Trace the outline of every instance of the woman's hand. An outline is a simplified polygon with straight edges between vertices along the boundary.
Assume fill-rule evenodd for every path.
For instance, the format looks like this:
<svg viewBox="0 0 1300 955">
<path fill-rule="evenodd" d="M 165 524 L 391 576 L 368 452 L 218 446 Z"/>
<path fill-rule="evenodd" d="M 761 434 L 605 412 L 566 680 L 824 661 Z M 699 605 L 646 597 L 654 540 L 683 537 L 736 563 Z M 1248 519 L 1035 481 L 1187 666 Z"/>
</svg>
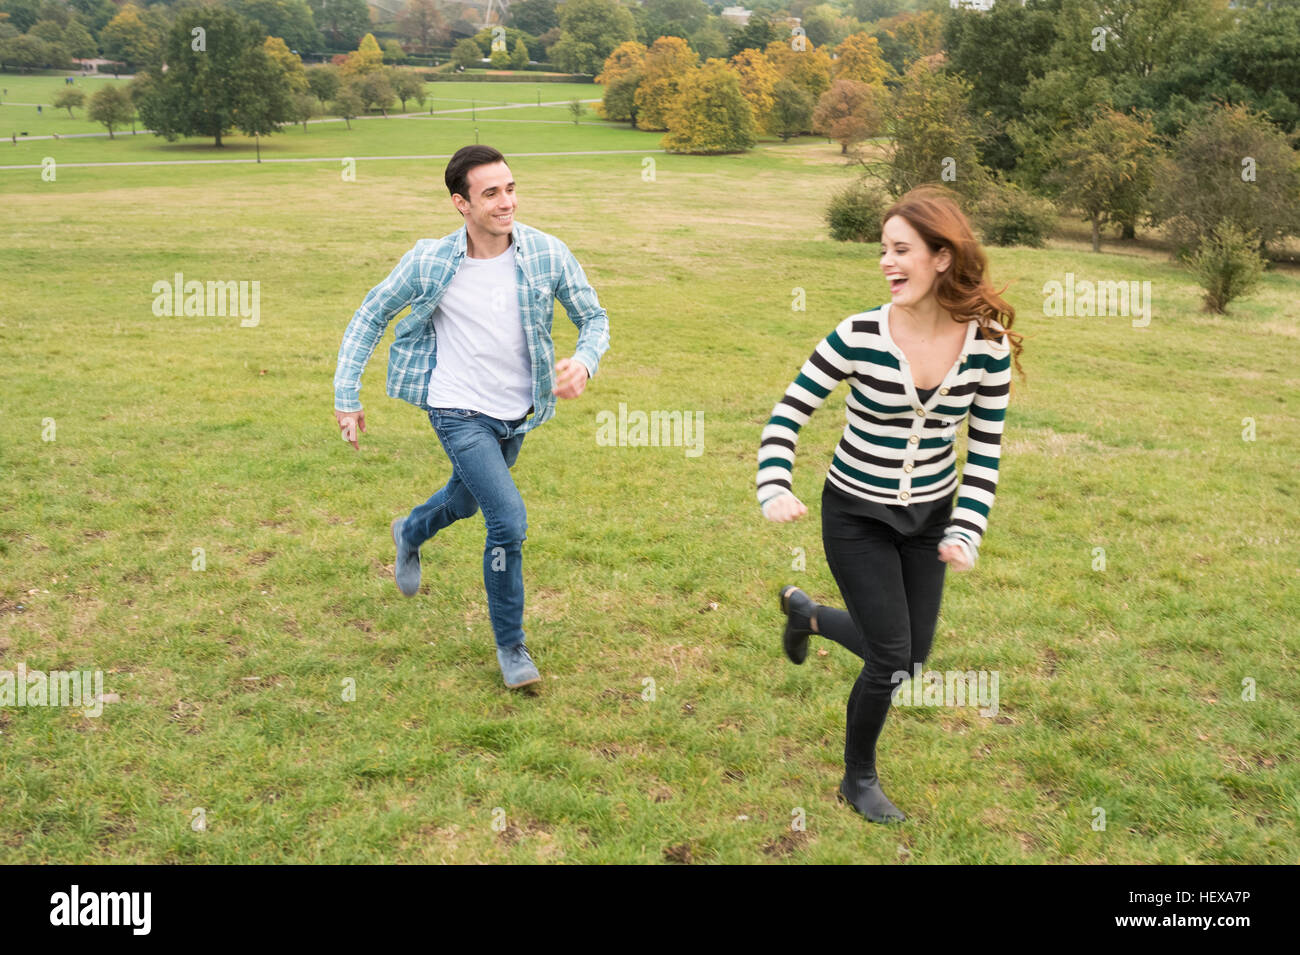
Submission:
<svg viewBox="0 0 1300 955">
<path fill-rule="evenodd" d="M 776 522 L 789 522 L 802 517 L 807 514 L 807 508 L 792 492 L 785 492 L 765 501 L 762 506 L 763 515 L 769 520 Z"/>
<path fill-rule="evenodd" d="M 973 566 L 967 548 L 959 544 L 953 543 L 951 544 L 940 544 L 939 549 L 939 558 L 943 561 L 949 563 L 955 571 L 969 571 Z"/>
</svg>

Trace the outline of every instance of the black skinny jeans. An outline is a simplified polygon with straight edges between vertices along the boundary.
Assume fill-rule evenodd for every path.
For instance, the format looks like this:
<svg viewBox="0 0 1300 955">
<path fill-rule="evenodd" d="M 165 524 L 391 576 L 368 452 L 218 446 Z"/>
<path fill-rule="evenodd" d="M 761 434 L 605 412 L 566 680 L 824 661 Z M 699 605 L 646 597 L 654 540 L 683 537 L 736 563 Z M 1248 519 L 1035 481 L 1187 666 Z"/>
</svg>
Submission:
<svg viewBox="0 0 1300 955">
<path fill-rule="evenodd" d="M 876 744 L 889 709 L 896 671 L 912 672 L 914 664 L 924 664 L 932 646 L 947 565 L 938 556 L 938 544 L 951 517 L 951 499 L 913 536 L 906 536 L 878 519 L 852 513 L 840 493 L 829 486 L 823 492 L 821 508 L 824 552 L 848 611 L 823 606 L 817 612 L 818 633 L 846 647 L 865 661 L 847 703 L 845 762 L 850 769 L 874 771 Z"/>
</svg>

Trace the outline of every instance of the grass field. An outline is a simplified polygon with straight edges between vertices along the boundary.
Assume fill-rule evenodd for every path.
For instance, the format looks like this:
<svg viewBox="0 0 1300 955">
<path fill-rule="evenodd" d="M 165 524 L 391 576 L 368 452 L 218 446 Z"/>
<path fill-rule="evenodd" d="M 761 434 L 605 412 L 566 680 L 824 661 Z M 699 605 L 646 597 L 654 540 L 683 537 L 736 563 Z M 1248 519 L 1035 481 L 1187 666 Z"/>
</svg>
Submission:
<svg viewBox="0 0 1300 955">
<path fill-rule="evenodd" d="M 416 241 L 457 228 L 437 160 L 364 161 L 364 156 L 445 154 L 472 138 L 472 125 L 412 118 L 296 129 L 263 140 L 263 156 L 358 158 L 357 182 L 344 182 L 337 163 L 83 167 L 1 170 L 0 335 L 6 367 L 0 412 L 0 669 L 101 670 L 111 701 L 97 719 L 69 708 L 0 706 L 0 862 L 902 862 L 1293 863 L 1300 861 L 1296 704 L 1300 696 L 1296 538 L 1300 317 L 1295 273 L 1275 272 L 1226 318 L 1204 314 L 1189 274 L 1141 250 L 1090 254 L 1073 238 L 1041 250 L 989 249 L 993 276 L 1017 310 L 1029 378 L 1013 387 L 998 497 L 977 568 L 949 576 L 930 668 L 999 672 L 999 715 L 984 719 L 972 708 L 894 708 L 880 743 L 882 781 L 910 820 L 898 829 L 870 825 L 837 803 L 845 701 L 858 667 L 842 648 L 819 643 L 803 668 L 784 661 L 775 591 L 787 581 L 838 604 L 821 549 L 817 500 L 842 420 L 842 388 L 802 432 L 794 485 L 813 513 L 792 525 L 763 522 L 753 492 L 758 435 L 775 402 L 817 341 L 845 316 L 888 300 L 872 248 L 830 242 L 820 218 L 828 195 L 852 175 L 825 143 L 766 144 L 747 155 L 709 158 L 657 155 L 659 136 L 595 124 L 479 126 L 507 154 L 629 149 L 633 154 L 517 157 L 521 220 L 564 238 L 583 264 L 611 318 L 611 349 L 587 392 L 526 438 L 514 476 L 529 507 L 525 628 L 545 681 L 535 697 L 502 688 L 481 584 L 482 519 L 459 523 L 425 546 L 423 591 L 408 601 L 394 587 L 389 522 L 437 490 L 450 468 L 424 416 L 382 394 L 390 331 L 366 369 L 361 453 L 338 439 L 331 384 L 341 332 L 362 298 Z M 7 145 L 7 165 L 249 157 L 253 146 L 235 136 L 228 147 L 133 137 Z M 1081 278 L 1152 282 L 1153 319 L 1045 317 L 1042 284 L 1070 271 Z M 261 282 L 260 324 L 248 329 L 235 317 L 154 317 L 152 284 L 180 272 L 188 279 Z M 596 414 L 628 408 L 702 412 L 704 450 L 598 446 Z M 567 354 L 577 334 L 557 308 L 556 353 Z"/>
<path fill-rule="evenodd" d="M 407 112 L 438 113 L 472 111 L 485 122 L 550 120 L 573 123 L 567 106 L 537 106 L 538 103 L 567 103 L 574 99 L 584 101 L 600 98 L 602 88 L 591 84 L 522 82 L 518 83 L 440 82 L 425 84 L 426 100 L 422 107 L 408 100 Z M 66 109 L 55 110 L 50 104 L 57 92 L 65 87 L 64 75 L 30 75 L 0 74 L 0 88 L 8 92 L 0 96 L 0 139 L 10 140 L 13 135 L 49 136 L 94 133 L 108 137 L 104 126 L 88 119 L 86 107 L 74 108 L 71 117 Z M 116 83 L 127 84 L 128 80 L 93 74 L 87 77 L 75 76 L 73 86 L 86 94 L 87 101 L 102 85 Z M 315 132 L 317 122 L 325 120 L 345 126 L 343 122 L 326 115 L 308 125 Z M 263 142 L 263 149 L 273 148 L 280 137 L 268 137 Z M 400 103 L 394 100 L 390 113 L 400 111 Z M 304 132 L 301 126 L 291 128 L 288 134 Z M 589 111 L 585 121 L 597 121 Z M 114 136 L 123 136 L 123 131 L 116 128 Z M 38 114 L 35 104 L 42 104 L 42 112 Z M 131 131 L 129 125 L 125 131 L 129 138 Z M 0 166 L 8 162 L 0 157 Z"/>
</svg>

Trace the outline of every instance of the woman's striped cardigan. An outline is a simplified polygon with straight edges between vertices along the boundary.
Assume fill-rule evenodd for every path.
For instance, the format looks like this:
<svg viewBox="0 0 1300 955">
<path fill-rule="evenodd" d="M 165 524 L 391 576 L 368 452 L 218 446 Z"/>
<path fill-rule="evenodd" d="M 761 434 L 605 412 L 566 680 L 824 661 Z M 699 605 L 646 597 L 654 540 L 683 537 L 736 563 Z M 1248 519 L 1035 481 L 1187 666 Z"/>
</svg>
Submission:
<svg viewBox="0 0 1300 955">
<path fill-rule="evenodd" d="M 996 490 L 1002 436 L 1010 386 L 1010 352 L 1001 326 L 994 322 L 989 327 L 1001 340 L 984 339 L 971 320 L 961 354 L 927 404 L 919 401 L 907 359 L 889 334 L 889 305 L 851 316 L 820 342 L 774 410 L 761 436 L 757 482 L 759 503 L 792 490 L 791 479 L 798 432 L 841 380 L 848 379 L 850 389 L 846 401 L 846 425 L 826 478 L 838 489 L 864 499 L 902 506 L 938 500 L 958 487 L 955 440 L 960 423 L 969 416 L 967 455 L 960 482 L 960 492 L 944 537 L 958 537 L 969 546 L 973 562 L 983 537 Z"/>
</svg>

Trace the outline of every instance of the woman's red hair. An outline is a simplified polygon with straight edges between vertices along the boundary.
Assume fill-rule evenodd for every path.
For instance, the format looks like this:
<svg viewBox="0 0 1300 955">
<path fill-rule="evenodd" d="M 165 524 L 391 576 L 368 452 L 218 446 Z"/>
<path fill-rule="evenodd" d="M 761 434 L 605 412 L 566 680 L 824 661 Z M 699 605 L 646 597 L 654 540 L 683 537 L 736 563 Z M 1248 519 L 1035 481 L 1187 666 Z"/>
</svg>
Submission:
<svg viewBox="0 0 1300 955">
<path fill-rule="evenodd" d="M 1014 309 L 995 292 L 986 275 L 987 259 L 966 217 L 947 190 L 933 186 L 922 186 L 911 190 L 894 202 L 881 218 L 882 225 L 895 215 L 903 218 L 919 233 L 933 255 L 944 249 L 949 250 L 953 264 L 936 277 L 935 292 L 939 305 L 960 322 L 978 321 L 982 338 L 1001 341 L 1005 332 L 1015 369 L 1024 377 L 1018 358 L 1022 350 L 1021 335 L 1010 330 L 1015 316 Z M 995 321 L 1003 331 L 992 326 Z"/>
</svg>

